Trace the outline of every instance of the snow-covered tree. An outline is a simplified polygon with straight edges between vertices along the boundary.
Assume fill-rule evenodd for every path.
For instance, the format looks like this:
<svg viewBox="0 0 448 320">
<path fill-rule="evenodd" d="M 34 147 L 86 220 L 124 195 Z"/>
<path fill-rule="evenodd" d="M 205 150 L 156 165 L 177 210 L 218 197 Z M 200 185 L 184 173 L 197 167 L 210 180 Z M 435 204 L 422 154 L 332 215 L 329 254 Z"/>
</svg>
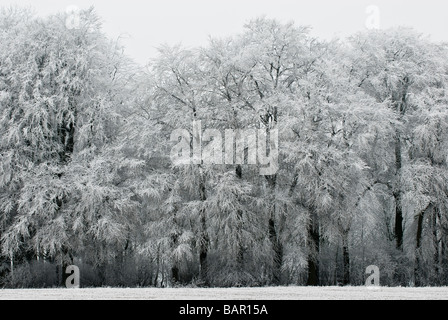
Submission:
<svg viewBox="0 0 448 320">
<path fill-rule="evenodd" d="M 16 253 L 31 252 L 36 257 L 46 257 L 60 261 L 64 265 L 73 262 L 74 253 L 80 250 L 89 250 L 96 244 L 103 243 L 111 245 L 123 242 L 137 204 L 133 199 L 133 192 L 124 182 L 127 176 L 122 173 L 128 168 L 138 166 L 137 162 L 122 158 L 112 147 L 120 131 L 122 117 L 120 112 L 127 100 L 124 89 L 129 68 L 119 46 L 111 42 L 101 33 L 100 25 L 93 9 L 81 12 L 81 24 L 79 29 L 66 29 L 64 15 L 58 15 L 43 19 L 31 19 L 17 24 L 2 34 L 0 54 L 2 66 L 0 85 L 1 168 L 1 212 L 11 221 L 2 237 L 2 252 L 12 258 Z"/>
</svg>

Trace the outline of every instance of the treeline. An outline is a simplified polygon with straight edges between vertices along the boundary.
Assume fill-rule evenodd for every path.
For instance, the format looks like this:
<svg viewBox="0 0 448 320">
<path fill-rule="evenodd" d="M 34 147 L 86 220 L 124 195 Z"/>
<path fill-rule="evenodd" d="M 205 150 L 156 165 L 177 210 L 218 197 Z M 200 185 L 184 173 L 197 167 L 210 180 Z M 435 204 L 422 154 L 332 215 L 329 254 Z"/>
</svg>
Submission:
<svg viewBox="0 0 448 320">
<path fill-rule="evenodd" d="M 65 267 L 75 264 L 81 269 L 81 286 L 159 286 L 363 285 L 367 266 L 376 264 L 381 270 L 381 285 L 448 285 L 447 237 L 448 233 L 447 106 L 448 62 L 447 47 L 406 28 L 363 32 L 343 40 L 323 41 L 312 37 L 307 28 L 263 18 L 249 22 L 240 35 L 212 40 L 205 47 L 190 49 L 162 46 L 158 57 L 143 69 L 124 56 L 122 46 L 103 35 L 98 18 L 92 9 L 81 12 L 79 28 L 67 28 L 65 14 L 37 18 L 23 9 L 2 9 L 0 21 L 0 287 L 47 287 L 65 285 Z M 202 130 L 279 130 L 278 145 L 267 148 L 279 152 L 278 171 L 268 176 L 259 175 L 262 165 L 239 163 L 232 165 L 215 165 L 204 162 L 174 165 L 170 155 L 175 144 L 170 137 L 175 130 L 187 129 L 192 146 L 196 138 L 193 126 L 201 121 Z M 204 146 L 217 141 L 202 141 Z"/>
</svg>

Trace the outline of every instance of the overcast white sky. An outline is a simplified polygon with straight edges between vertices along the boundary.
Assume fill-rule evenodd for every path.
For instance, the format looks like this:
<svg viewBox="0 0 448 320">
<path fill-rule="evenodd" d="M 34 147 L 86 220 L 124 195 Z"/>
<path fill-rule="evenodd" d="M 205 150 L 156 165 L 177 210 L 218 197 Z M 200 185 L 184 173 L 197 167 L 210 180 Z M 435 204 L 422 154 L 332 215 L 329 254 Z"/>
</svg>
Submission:
<svg viewBox="0 0 448 320">
<path fill-rule="evenodd" d="M 444 0 L 306 0 L 130 0 L 123 1 L 108 0 L 0 0 L 0 5 L 21 5 L 33 7 L 40 16 L 63 11 L 69 6 L 74 5 L 82 9 L 93 5 L 103 20 L 104 30 L 111 38 L 126 35 L 127 39 L 123 41 L 127 49 L 127 53 L 139 63 L 144 64 L 157 53 L 156 47 L 163 43 L 175 44 L 180 42 L 186 46 L 194 46 L 206 44 L 209 36 L 224 36 L 239 33 L 248 20 L 263 15 L 286 22 L 292 20 L 299 24 L 310 25 L 313 29 L 313 34 L 323 38 L 330 38 L 336 35 L 345 36 L 366 28 L 366 21 L 369 16 L 365 9 L 371 5 L 375 5 L 380 9 L 381 29 L 398 25 L 411 26 L 423 33 L 430 35 L 437 41 L 448 41 L 448 1 Z"/>
</svg>

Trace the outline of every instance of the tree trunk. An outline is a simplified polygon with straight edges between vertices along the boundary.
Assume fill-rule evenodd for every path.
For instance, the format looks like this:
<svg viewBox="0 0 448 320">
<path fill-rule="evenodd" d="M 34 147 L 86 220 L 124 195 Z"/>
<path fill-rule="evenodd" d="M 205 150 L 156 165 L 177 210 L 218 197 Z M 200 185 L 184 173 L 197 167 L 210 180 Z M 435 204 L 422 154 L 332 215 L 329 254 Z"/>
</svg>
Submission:
<svg viewBox="0 0 448 320">
<path fill-rule="evenodd" d="M 178 228 L 177 217 L 177 206 L 174 206 L 173 217 L 174 228 L 173 233 L 171 237 L 172 245 L 172 249 L 174 250 L 178 247 L 179 238 L 181 235 Z M 177 259 L 174 259 L 173 264 L 171 270 L 172 277 L 171 279 L 174 284 L 178 283 L 179 281 L 179 270 L 178 263 Z"/>
<path fill-rule="evenodd" d="M 269 237 L 273 251 L 273 268 L 272 277 L 274 285 L 280 285 L 282 280 L 283 249 L 279 234 L 275 216 L 276 212 L 275 197 L 277 178 L 277 174 L 272 176 L 266 176 L 269 185 L 273 203 L 272 208 L 270 214 L 268 225 Z"/>
<path fill-rule="evenodd" d="M 208 279 L 208 271 L 207 260 L 209 244 L 209 238 L 207 230 L 206 217 L 206 213 L 204 209 L 201 209 L 200 224 L 201 229 L 200 242 L 200 272 L 199 277 L 202 283 L 206 286 L 209 284 Z M 204 181 L 201 181 L 200 185 L 200 199 L 203 203 L 206 200 L 205 185 Z M 201 176 L 201 180 L 204 178 Z"/>
<path fill-rule="evenodd" d="M 308 275 L 307 286 L 317 286 L 320 284 L 319 273 L 319 262 L 320 240 L 320 236 L 319 227 L 317 219 L 317 214 L 312 209 L 312 220 L 311 224 L 309 228 L 308 241 L 308 247 L 309 252 L 308 257 Z"/>
<path fill-rule="evenodd" d="M 442 230 L 442 235 L 440 249 L 440 258 L 441 256 L 440 263 L 440 271 L 439 269 L 442 284 L 446 285 L 447 276 L 446 267 L 448 264 L 448 260 L 446 256 L 446 244 L 447 238 L 443 231 Z"/>
<path fill-rule="evenodd" d="M 307 286 L 318 286 L 319 284 L 319 263 L 316 257 L 310 255 L 308 259 L 308 275 Z"/>
<path fill-rule="evenodd" d="M 402 193 L 398 192 L 394 194 L 395 202 L 396 213 L 395 214 L 395 230 L 396 248 L 401 251 L 403 250 L 403 237 L 404 233 L 403 226 L 403 215 L 401 203 L 401 194 Z"/>
<path fill-rule="evenodd" d="M 273 261 L 273 285 L 280 285 L 282 280 L 282 275 L 283 251 L 283 247 L 278 237 L 276 229 L 275 219 L 272 215 L 269 220 L 269 236 L 272 246 L 274 254 Z"/>
<path fill-rule="evenodd" d="M 397 268 L 402 270 L 405 266 L 403 264 L 403 258 L 401 252 L 403 252 L 404 227 L 403 224 L 403 212 L 401 179 L 402 167 L 403 160 L 402 155 L 402 141 L 400 128 L 396 128 L 395 135 L 395 185 L 393 191 L 393 195 L 395 202 L 395 227 L 393 236 L 396 242 L 395 244 L 396 248 L 400 253 L 398 257 L 399 262 Z M 409 78 L 405 77 L 403 80 L 404 86 L 401 91 L 392 95 L 392 101 L 394 101 L 394 105 L 395 111 L 399 117 L 401 122 L 403 122 L 403 118 L 406 112 L 406 103 L 408 83 Z M 405 281 L 402 272 L 396 272 L 394 276 L 395 282 L 405 285 Z"/>
<path fill-rule="evenodd" d="M 161 284 L 161 288 L 165 288 L 167 287 L 166 280 L 166 269 L 163 265 L 162 268 L 162 275 Z"/>
<path fill-rule="evenodd" d="M 243 212 L 242 210 L 238 210 L 237 214 L 238 218 L 238 222 L 237 237 L 238 244 L 237 248 L 238 248 L 236 260 L 237 260 L 237 266 L 238 272 L 242 272 L 244 269 L 244 248 L 242 239 L 243 217 Z M 242 180 L 242 167 L 241 165 L 237 165 L 236 171 L 236 175 L 238 179 Z"/>
<path fill-rule="evenodd" d="M 276 194 L 277 180 L 278 174 L 273 175 L 265 177 L 268 182 L 270 189 L 271 196 L 272 202 L 272 208 L 270 214 L 268 225 L 269 237 L 274 254 L 273 259 L 273 271 L 272 275 L 273 283 L 277 285 L 281 284 L 282 280 L 283 251 L 283 244 L 281 243 L 279 226 L 277 225 L 276 218 Z M 266 126 L 266 133 L 269 133 L 269 129 L 270 130 L 277 128 L 278 122 L 278 108 L 274 106 L 273 110 L 267 112 L 264 121 L 262 121 L 262 125 Z M 271 145 L 269 145 L 270 152 L 272 152 Z"/>
<path fill-rule="evenodd" d="M 438 220 L 439 207 L 435 206 L 433 211 L 432 222 L 433 235 L 434 255 L 434 279 L 433 284 L 435 285 L 439 285 L 440 283 L 440 247 L 438 237 L 438 223 L 437 218 Z"/>
<path fill-rule="evenodd" d="M 348 232 L 344 232 L 342 236 L 343 250 L 343 285 L 346 286 L 350 284 L 350 260 L 348 242 Z"/>
<path fill-rule="evenodd" d="M 396 188 L 398 189 L 394 192 L 395 204 L 396 208 L 395 219 L 395 226 L 396 248 L 401 251 L 403 250 L 403 237 L 404 233 L 403 226 L 402 198 L 402 194 L 400 182 L 398 179 Z M 402 88 L 396 97 L 393 97 L 393 101 L 395 101 L 395 105 L 396 111 L 399 114 L 401 121 L 404 116 L 406 112 L 407 106 L 407 94 L 409 87 L 410 83 L 409 79 L 406 75 L 402 82 L 404 84 Z M 401 174 L 402 168 L 402 141 L 400 129 L 397 129 L 396 132 L 395 147 L 396 177 L 399 178 Z"/>
<path fill-rule="evenodd" d="M 421 246 L 422 234 L 423 230 L 424 212 L 421 212 L 418 216 L 418 220 L 416 238 L 415 258 L 414 273 L 415 281 L 415 285 L 418 287 L 422 286 L 422 277 L 420 268 Z"/>
<path fill-rule="evenodd" d="M 200 278 L 204 285 L 208 285 L 208 277 L 207 262 L 208 250 L 209 240 L 206 229 L 206 223 L 205 214 L 203 213 L 201 217 L 201 226 L 202 232 L 201 230 L 200 257 Z"/>
<path fill-rule="evenodd" d="M 64 147 L 60 154 L 60 160 L 62 164 L 64 164 L 68 163 L 74 151 L 74 145 L 75 127 L 74 123 L 71 123 L 68 127 L 65 122 L 66 121 L 64 121 L 61 126 L 59 134 L 60 134 L 61 142 L 64 146 Z"/>
<path fill-rule="evenodd" d="M 10 263 L 10 267 L 11 277 L 13 284 L 15 283 L 14 274 L 14 256 L 12 252 L 11 254 Z"/>
<path fill-rule="evenodd" d="M 208 273 L 207 266 L 207 262 L 208 248 L 210 240 L 207 231 L 207 227 L 206 214 L 204 208 L 201 211 L 201 238 L 199 258 L 200 269 L 200 273 L 199 277 L 204 284 L 208 286 L 208 282 L 207 273 Z M 202 185 L 201 190 L 201 200 L 205 202 L 205 189 Z"/>
<path fill-rule="evenodd" d="M 397 190 L 394 191 L 395 207 L 395 230 L 396 248 L 401 251 L 403 250 L 403 237 L 404 233 L 403 226 L 402 198 L 402 193 L 401 191 L 400 180 L 397 183 Z M 402 155 L 401 136 L 397 129 L 396 136 L 395 146 L 396 168 L 396 172 L 398 178 L 401 173 L 402 165 Z"/>
<path fill-rule="evenodd" d="M 178 269 L 177 265 L 174 265 L 171 270 L 172 274 L 172 280 L 174 284 L 178 283 L 179 281 L 179 267 Z"/>
<path fill-rule="evenodd" d="M 158 282 L 160 270 L 160 245 L 159 245 L 157 250 L 156 263 L 156 272 L 153 285 L 155 286 L 153 287 L 158 287 Z"/>
<path fill-rule="evenodd" d="M 171 269 L 172 278 L 172 282 L 175 284 L 179 282 L 180 281 L 179 274 L 179 269 L 177 261 L 174 261 L 173 265 Z"/>
<path fill-rule="evenodd" d="M 339 246 L 336 246 L 335 261 L 333 275 L 333 285 L 336 286 L 338 285 L 338 281 L 337 276 L 338 276 L 337 271 L 338 267 L 339 255 Z"/>
</svg>

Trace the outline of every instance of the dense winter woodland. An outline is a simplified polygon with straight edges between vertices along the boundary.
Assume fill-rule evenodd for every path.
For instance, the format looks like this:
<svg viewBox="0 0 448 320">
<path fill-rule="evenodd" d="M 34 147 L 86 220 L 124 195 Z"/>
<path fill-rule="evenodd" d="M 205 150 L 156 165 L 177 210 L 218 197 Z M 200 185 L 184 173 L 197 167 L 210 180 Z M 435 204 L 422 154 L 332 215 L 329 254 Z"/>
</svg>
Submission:
<svg viewBox="0 0 448 320">
<path fill-rule="evenodd" d="M 80 29 L 67 29 L 64 14 L 39 19 L 23 9 L 2 9 L 0 21 L 0 287 L 64 287 L 65 267 L 75 264 L 81 269 L 81 286 L 171 287 L 189 286 L 364 285 L 366 266 L 377 265 L 381 273 L 381 286 L 448 286 L 448 94 L 448 46 L 431 41 L 428 37 L 408 28 L 366 31 L 341 40 L 325 41 L 311 37 L 309 28 L 262 18 L 249 21 L 240 34 L 227 38 L 211 39 L 205 47 L 188 49 L 177 46 L 161 46 L 159 56 L 143 69 L 124 55 L 123 46 L 102 34 L 100 20 L 93 10 L 82 11 Z M 202 129 L 248 129 L 279 130 L 279 169 L 274 175 L 262 176 L 258 165 L 241 164 L 227 165 L 194 164 L 173 166 L 171 133 L 178 128 L 193 132 L 193 122 L 202 122 Z"/>
</svg>

